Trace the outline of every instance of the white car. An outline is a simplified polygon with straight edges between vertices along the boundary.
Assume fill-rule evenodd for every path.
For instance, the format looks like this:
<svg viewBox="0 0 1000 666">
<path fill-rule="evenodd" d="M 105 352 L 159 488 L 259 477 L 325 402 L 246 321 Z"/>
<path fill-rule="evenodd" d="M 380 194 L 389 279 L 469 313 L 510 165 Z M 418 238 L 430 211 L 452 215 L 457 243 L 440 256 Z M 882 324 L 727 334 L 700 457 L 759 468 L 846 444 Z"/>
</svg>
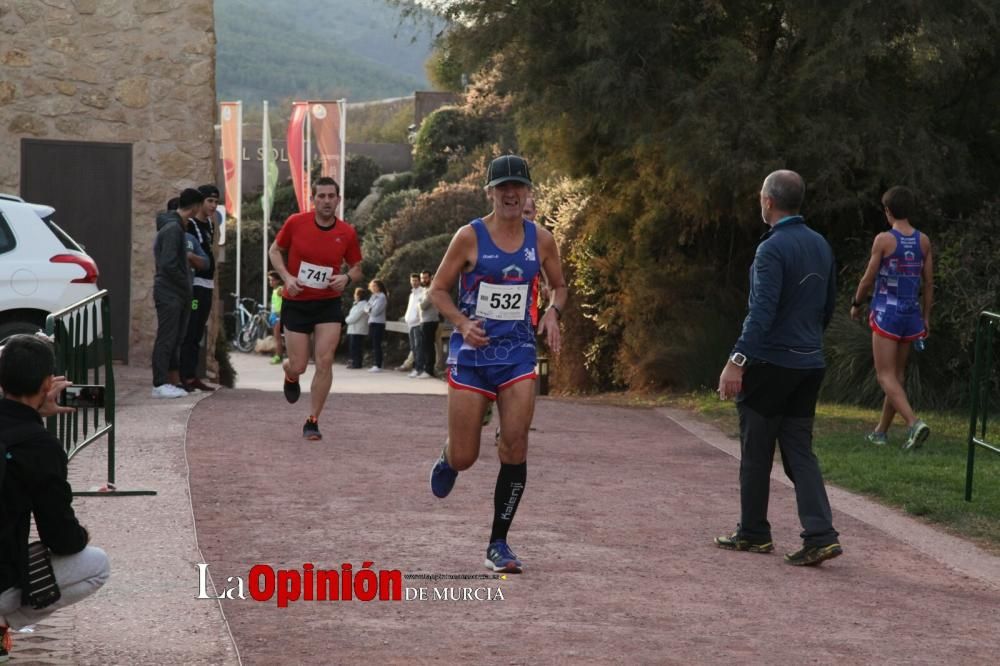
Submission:
<svg viewBox="0 0 1000 666">
<path fill-rule="evenodd" d="M 24 202 L 20 197 L 0 193 L 0 343 L 13 334 L 35 332 L 44 327 L 47 315 L 73 304 L 97 292 L 98 267 L 76 242 L 53 221 L 55 211 L 52 207 Z"/>
</svg>

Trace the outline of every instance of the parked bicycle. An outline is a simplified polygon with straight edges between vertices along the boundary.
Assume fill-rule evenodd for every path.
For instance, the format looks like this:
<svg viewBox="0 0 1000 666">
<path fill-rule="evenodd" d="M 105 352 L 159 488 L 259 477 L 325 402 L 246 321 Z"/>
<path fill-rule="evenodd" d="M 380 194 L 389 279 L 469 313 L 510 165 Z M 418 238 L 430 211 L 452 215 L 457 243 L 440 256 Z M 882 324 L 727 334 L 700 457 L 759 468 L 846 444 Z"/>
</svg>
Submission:
<svg viewBox="0 0 1000 666">
<path fill-rule="evenodd" d="M 244 352 L 249 352 L 253 350 L 257 341 L 266 338 L 270 333 L 270 327 L 268 321 L 268 311 L 263 305 L 258 304 L 254 298 L 244 297 L 237 302 L 235 315 L 237 319 L 237 333 L 233 343 L 238 350 Z M 230 294 L 235 298 L 236 294 Z"/>
</svg>

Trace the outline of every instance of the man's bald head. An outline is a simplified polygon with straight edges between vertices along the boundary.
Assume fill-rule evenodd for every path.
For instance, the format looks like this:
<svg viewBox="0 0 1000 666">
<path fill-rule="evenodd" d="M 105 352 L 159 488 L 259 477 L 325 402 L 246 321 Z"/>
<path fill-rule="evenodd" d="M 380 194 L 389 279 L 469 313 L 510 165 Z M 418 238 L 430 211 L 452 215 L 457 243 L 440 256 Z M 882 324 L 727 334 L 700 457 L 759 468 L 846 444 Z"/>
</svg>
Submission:
<svg viewBox="0 0 1000 666">
<path fill-rule="evenodd" d="M 800 211 L 805 192 L 805 186 L 804 181 L 798 173 L 790 170 L 777 170 L 767 176 L 763 184 L 761 193 L 763 197 L 771 198 L 774 209 L 785 213 L 796 214 Z"/>
</svg>

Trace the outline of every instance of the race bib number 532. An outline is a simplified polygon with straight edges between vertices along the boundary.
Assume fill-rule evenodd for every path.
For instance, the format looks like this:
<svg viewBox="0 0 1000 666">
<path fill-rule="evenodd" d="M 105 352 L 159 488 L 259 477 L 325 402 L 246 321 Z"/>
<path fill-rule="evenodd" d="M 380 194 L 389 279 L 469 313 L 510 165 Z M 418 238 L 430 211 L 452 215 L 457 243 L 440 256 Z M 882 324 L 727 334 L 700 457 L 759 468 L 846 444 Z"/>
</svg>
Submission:
<svg viewBox="0 0 1000 666">
<path fill-rule="evenodd" d="M 480 283 L 479 287 L 476 316 L 480 318 L 504 321 L 524 320 L 526 311 L 528 298 L 528 284 L 514 285 L 484 283 Z"/>
<path fill-rule="evenodd" d="M 334 273 L 331 267 L 315 265 L 304 261 L 301 262 L 298 274 L 298 280 L 303 286 L 320 289 L 324 289 L 329 287 L 329 281 Z"/>
</svg>

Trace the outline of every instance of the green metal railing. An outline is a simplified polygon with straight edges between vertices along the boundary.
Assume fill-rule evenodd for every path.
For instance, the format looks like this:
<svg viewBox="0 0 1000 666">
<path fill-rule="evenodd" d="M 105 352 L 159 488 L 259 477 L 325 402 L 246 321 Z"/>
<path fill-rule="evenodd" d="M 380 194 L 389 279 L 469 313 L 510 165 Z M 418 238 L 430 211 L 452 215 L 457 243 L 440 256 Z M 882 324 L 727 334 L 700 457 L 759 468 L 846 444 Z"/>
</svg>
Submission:
<svg viewBox="0 0 1000 666">
<path fill-rule="evenodd" d="M 979 317 L 976 334 L 974 363 L 970 396 L 971 400 L 965 499 L 971 502 L 972 495 L 973 477 L 976 447 L 981 447 L 1000 455 L 1000 443 L 987 441 L 987 426 L 989 418 L 989 400 L 993 384 L 994 350 L 994 339 L 1000 324 L 1000 314 L 984 311 Z"/>
<path fill-rule="evenodd" d="M 87 447 L 103 437 L 107 437 L 107 483 L 98 489 L 87 491 L 74 491 L 74 495 L 154 495 L 154 491 L 134 490 L 124 491 L 116 488 L 116 471 L 115 424 L 116 394 L 112 355 L 112 345 L 109 296 L 106 289 L 46 317 L 45 331 L 53 339 L 56 358 L 56 374 L 65 376 L 75 384 L 103 385 L 105 389 L 104 407 L 79 408 L 72 413 L 50 416 L 46 427 L 60 440 L 70 460 Z"/>
</svg>

